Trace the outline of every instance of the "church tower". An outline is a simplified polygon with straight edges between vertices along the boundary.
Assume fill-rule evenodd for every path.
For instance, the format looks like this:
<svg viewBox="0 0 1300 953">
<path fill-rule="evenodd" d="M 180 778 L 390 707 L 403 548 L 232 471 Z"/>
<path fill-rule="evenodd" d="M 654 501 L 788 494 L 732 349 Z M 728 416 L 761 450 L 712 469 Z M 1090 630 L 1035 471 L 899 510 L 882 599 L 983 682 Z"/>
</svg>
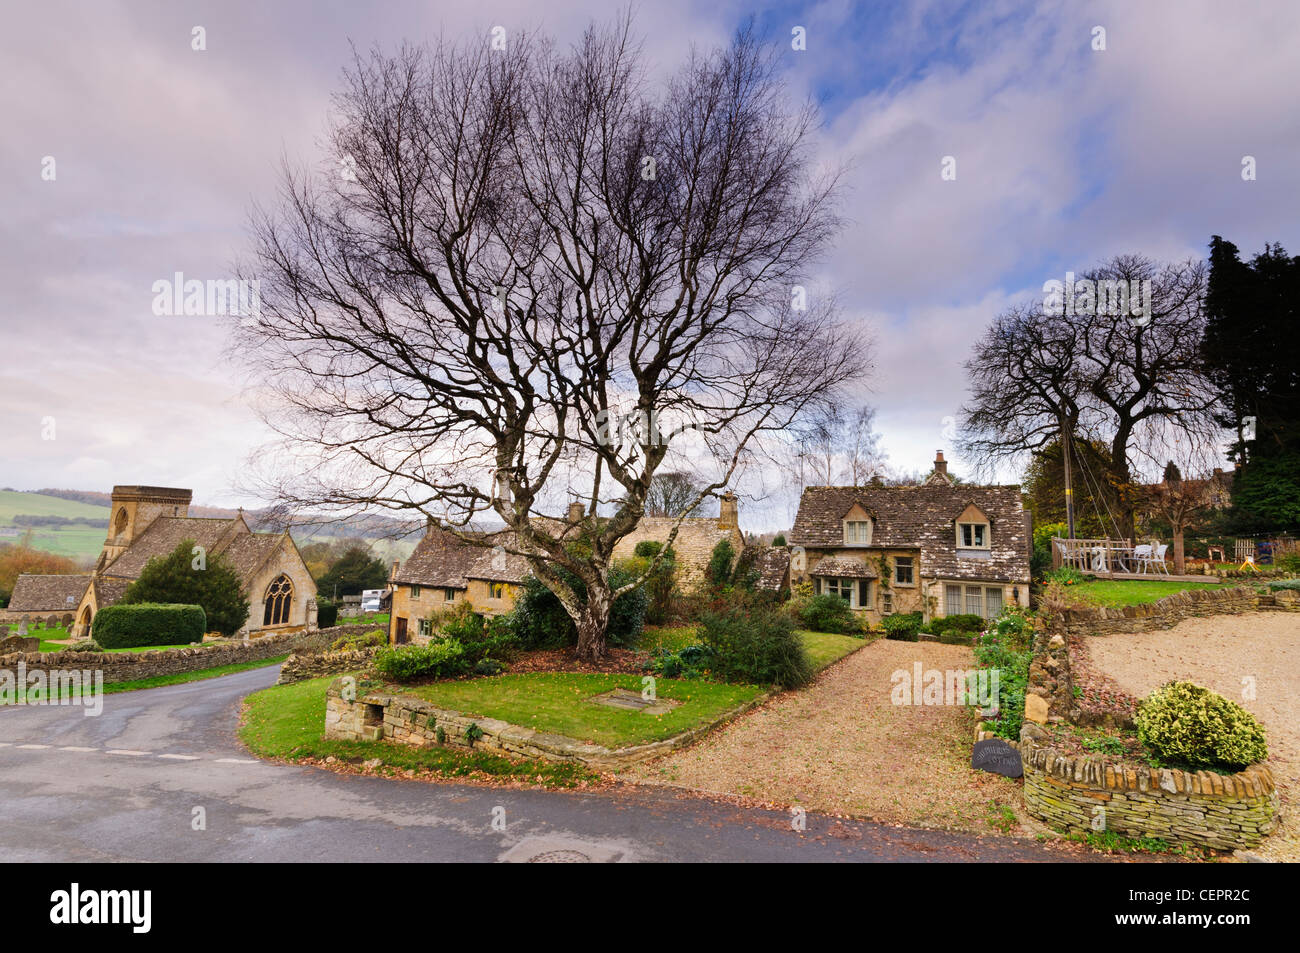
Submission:
<svg viewBox="0 0 1300 953">
<path fill-rule="evenodd" d="M 141 486 L 114 486 L 112 493 L 108 535 L 96 567 L 97 572 L 113 561 L 160 516 L 187 517 L 193 491 L 187 489 Z"/>
</svg>

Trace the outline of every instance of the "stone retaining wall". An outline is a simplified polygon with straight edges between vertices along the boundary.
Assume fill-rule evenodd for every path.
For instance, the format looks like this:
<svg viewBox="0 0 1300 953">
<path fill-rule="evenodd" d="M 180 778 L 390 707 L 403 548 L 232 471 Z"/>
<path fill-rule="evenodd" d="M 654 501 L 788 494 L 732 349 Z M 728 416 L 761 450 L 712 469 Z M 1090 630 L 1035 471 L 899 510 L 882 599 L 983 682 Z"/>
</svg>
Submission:
<svg viewBox="0 0 1300 953">
<path fill-rule="evenodd" d="M 86 669 L 102 671 L 105 683 L 127 681 L 183 673 L 223 666 L 261 660 L 292 653 L 303 633 L 283 633 L 244 642 L 219 643 L 174 649 L 120 653 L 63 651 L 48 653 L 13 653 L 0 657 L 0 669 L 16 670 L 18 663 L 23 662 L 28 672 L 62 669 Z"/>
<path fill-rule="evenodd" d="M 308 679 L 357 671 L 368 666 L 378 648 L 373 646 L 361 649 L 308 652 L 292 655 L 283 663 L 276 685 L 290 684 Z"/>
<path fill-rule="evenodd" d="M 598 770 L 612 771 L 668 753 L 693 743 L 712 729 L 766 700 L 766 694 L 723 714 L 710 723 L 664 740 L 624 748 L 612 749 L 487 718 L 476 718 L 435 706 L 412 696 L 375 693 L 364 695 L 351 702 L 342 699 L 342 680 L 337 680 L 328 688 L 325 733 L 326 738 L 353 740 L 388 740 L 417 747 L 440 745 L 479 750 L 507 756 L 581 763 Z M 473 741 L 468 734 L 473 726 L 483 734 Z"/>
<path fill-rule="evenodd" d="M 1266 765 L 1254 765 L 1234 775 L 1128 766 L 1110 762 L 1099 756 L 1067 756 L 1037 743 L 1043 730 L 1027 724 L 1021 735 L 1025 803 L 1031 814 L 1055 827 L 1082 833 L 1109 831 L 1131 837 L 1150 837 L 1222 850 L 1254 846 L 1277 827 L 1280 802 L 1272 774 Z"/>
<path fill-rule="evenodd" d="M 1187 618 L 1261 610 L 1286 611 L 1300 611 L 1300 590 L 1279 590 L 1261 594 L 1250 586 L 1222 590 L 1184 590 L 1151 603 L 1114 608 L 1104 607 L 1090 609 L 1068 610 L 1052 619 L 1049 624 L 1051 631 L 1065 634 L 1102 634 L 1149 631 L 1170 628 Z"/>
</svg>

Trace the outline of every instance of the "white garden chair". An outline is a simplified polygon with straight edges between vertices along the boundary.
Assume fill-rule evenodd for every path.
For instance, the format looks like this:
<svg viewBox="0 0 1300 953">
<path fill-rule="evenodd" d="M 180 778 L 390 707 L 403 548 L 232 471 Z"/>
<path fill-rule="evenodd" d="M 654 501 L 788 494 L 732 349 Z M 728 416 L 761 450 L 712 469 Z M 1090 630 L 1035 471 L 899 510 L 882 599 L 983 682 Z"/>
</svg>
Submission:
<svg viewBox="0 0 1300 953">
<path fill-rule="evenodd" d="M 1132 560 L 1139 572 L 1145 573 L 1147 566 L 1150 562 L 1152 557 L 1152 546 L 1149 544 L 1143 544 L 1135 547 L 1133 551 Z"/>
<path fill-rule="evenodd" d="M 1168 575 L 1168 570 L 1165 559 L 1168 548 L 1168 544 L 1159 544 L 1151 554 L 1150 552 L 1144 561 L 1144 565 L 1148 565 L 1157 571 Z"/>
</svg>

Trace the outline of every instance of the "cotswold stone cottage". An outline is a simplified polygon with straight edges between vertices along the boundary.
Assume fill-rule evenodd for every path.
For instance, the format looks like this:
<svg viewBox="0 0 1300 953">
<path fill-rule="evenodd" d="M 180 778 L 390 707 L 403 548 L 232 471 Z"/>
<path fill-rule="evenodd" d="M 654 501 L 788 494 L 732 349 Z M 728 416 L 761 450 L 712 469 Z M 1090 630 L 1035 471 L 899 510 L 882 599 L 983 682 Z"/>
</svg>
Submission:
<svg viewBox="0 0 1300 953">
<path fill-rule="evenodd" d="M 71 633 L 78 637 L 89 637 L 94 615 L 104 606 L 115 604 L 152 558 L 169 555 L 184 540 L 192 540 L 211 558 L 220 553 L 238 574 L 250 604 L 249 618 L 240 631 L 245 635 L 292 631 L 315 623 L 316 591 L 314 581 L 289 533 L 252 533 L 241 513 L 233 518 L 189 518 L 192 490 L 142 486 L 114 486 L 112 493 L 109 534 L 91 575 L 19 577 L 10 609 L 17 612 L 42 612 L 36 602 L 54 592 L 66 602 L 63 611 L 75 611 L 76 622 Z M 66 601 L 75 593 L 76 605 Z"/>
<path fill-rule="evenodd" d="M 949 474 L 941 451 L 928 478 L 916 486 L 812 487 L 805 489 L 790 537 L 790 582 L 811 582 L 816 593 L 840 595 L 872 624 L 891 613 L 920 611 L 927 621 L 933 617 L 967 613 L 993 618 L 1007 602 L 1028 606 L 1032 533 L 1018 486 L 980 486 L 957 483 Z"/>
<path fill-rule="evenodd" d="M 492 617 L 512 610 L 520 584 L 531 571 L 526 560 L 505 550 L 518 548 L 514 533 L 481 534 L 482 544 L 468 541 L 429 521 L 424 535 L 405 564 L 394 564 L 391 580 L 393 590 L 389 640 L 395 644 L 426 641 L 434 630 L 432 615 L 454 609 L 458 603 L 469 602 L 475 611 Z M 724 539 L 730 541 L 737 559 L 744 548 L 744 538 L 738 526 L 738 504 L 734 493 L 722 497 L 719 517 L 684 518 L 672 545 L 677 558 L 677 582 L 684 589 L 702 582 L 715 546 Z M 636 545 L 645 540 L 665 542 L 675 519 L 646 516 L 613 550 L 616 561 L 633 557 Z M 556 523 L 561 536 L 585 517 L 582 503 L 572 503 L 567 514 L 567 526 Z"/>
</svg>

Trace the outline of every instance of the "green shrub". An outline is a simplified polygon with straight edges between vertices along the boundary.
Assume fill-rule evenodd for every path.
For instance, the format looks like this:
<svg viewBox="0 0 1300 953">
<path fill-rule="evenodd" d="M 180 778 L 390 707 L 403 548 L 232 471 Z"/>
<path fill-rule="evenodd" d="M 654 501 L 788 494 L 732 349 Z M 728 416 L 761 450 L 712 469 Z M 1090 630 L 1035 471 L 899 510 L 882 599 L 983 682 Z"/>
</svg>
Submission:
<svg viewBox="0 0 1300 953">
<path fill-rule="evenodd" d="M 191 538 L 180 542 L 170 553 L 150 559 L 136 580 L 127 587 L 116 605 L 197 605 L 203 608 L 205 626 L 226 636 L 232 636 L 249 621 L 249 598 L 243 593 L 240 575 L 222 553 L 205 553 Z M 255 625 L 261 622 L 260 610 L 252 620 Z"/>
<path fill-rule="evenodd" d="M 1268 584 L 1271 590 L 1280 590 L 1284 589 L 1291 590 L 1300 590 L 1300 579 L 1283 579 L 1285 580 L 1271 581 Z"/>
<path fill-rule="evenodd" d="M 1076 585 L 1093 577 L 1072 566 L 1063 566 L 1055 570 L 1045 573 L 1044 580 L 1049 583 L 1055 582 L 1065 585 Z"/>
<path fill-rule="evenodd" d="M 83 652 L 101 652 L 105 650 L 97 643 L 93 640 L 81 640 L 67 646 L 66 651 Z"/>
<path fill-rule="evenodd" d="M 686 646 L 675 652 L 662 648 L 646 663 L 646 669 L 662 677 L 669 678 L 696 679 L 701 678 L 711 669 L 715 654 L 711 646 L 695 644 Z"/>
<path fill-rule="evenodd" d="M 1275 567 L 1286 572 L 1296 573 L 1300 573 L 1300 552 L 1288 552 L 1275 557 L 1274 562 Z"/>
<path fill-rule="evenodd" d="M 463 643 L 483 640 L 486 636 L 486 623 L 483 615 L 474 611 L 469 602 L 458 602 L 455 607 L 438 620 L 438 629 L 442 636 L 452 638 Z"/>
<path fill-rule="evenodd" d="M 374 630 L 365 633 L 346 635 L 335 640 L 331 645 L 331 650 L 356 650 L 373 646 L 382 646 L 387 644 L 387 634 L 381 630 Z"/>
<path fill-rule="evenodd" d="M 646 623 L 652 625 L 663 625 L 672 616 L 676 569 L 676 555 L 671 546 L 663 555 L 655 569 L 648 576 L 644 584 L 647 595 Z M 633 558 L 623 565 L 631 575 L 639 575 L 647 570 L 650 562 L 662 551 L 663 543 L 644 539 L 636 545 Z"/>
<path fill-rule="evenodd" d="M 577 638 L 576 626 L 556 596 L 539 580 L 531 575 L 524 579 L 513 613 L 512 624 L 521 648 L 555 648 L 576 645 Z M 612 607 L 607 632 L 608 642 L 613 645 L 625 645 L 634 642 L 644 626 L 648 598 L 643 586 L 618 596 Z M 609 584 L 613 587 L 624 585 L 633 578 L 623 569 L 614 566 L 609 573 Z M 557 569 L 559 573 L 581 598 L 585 598 L 586 590 L 582 582 L 563 569 Z"/>
<path fill-rule="evenodd" d="M 334 627 L 337 623 L 339 608 L 337 604 L 327 599 L 319 599 L 317 606 L 317 624 L 318 628 L 329 628 Z"/>
<path fill-rule="evenodd" d="M 713 550 L 707 567 L 706 574 L 709 581 L 714 587 L 721 587 L 730 583 L 732 578 L 732 569 L 735 558 L 734 548 L 729 540 L 723 539 L 716 544 Z"/>
<path fill-rule="evenodd" d="M 505 670 L 506 666 L 503 662 L 489 658 L 483 658 L 475 664 L 473 670 L 474 674 L 482 676 L 495 676 Z"/>
<path fill-rule="evenodd" d="M 118 604 L 102 608 L 92 619 L 92 639 L 105 649 L 142 647 L 202 642 L 207 622 L 203 608 L 199 605 L 138 603 L 134 604 Z"/>
<path fill-rule="evenodd" d="M 984 636 L 973 652 L 981 669 L 998 670 L 998 685 L 997 716 L 985 722 L 989 729 L 997 736 L 1007 740 L 1018 742 L 1023 720 L 1025 696 L 1032 653 L 1005 643 L 995 633 L 991 632 Z"/>
<path fill-rule="evenodd" d="M 936 634 L 952 630 L 968 633 L 980 632 L 985 629 L 986 623 L 983 617 L 977 614 L 953 614 L 932 620 L 931 631 Z"/>
<path fill-rule="evenodd" d="M 407 645 L 380 648 L 375 656 L 374 665 L 377 670 L 389 678 L 399 681 L 407 681 L 419 678 L 442 678 L 464 673 L 471 663 L 465 660 L 463 647 L 454 638 L 432 642 L 426 645 Z"/>
<path fill-rule="evenodd" d="M 831 594 L 823 594 L 811 597 L 798 610 L 799 621 L 808 629 L 819 632 L 838 633 L 855 627 L 852 610 L 848 601 L 837 595 Z"/>
<path fill-rule="evenodd" d="M 976 633 L 965 631 L 958 629 L 947 629 L 937 633 L 940 642 L 944 644 L 958 644 L 969 645 L 973 643 Z"/>
<path fill-rule="evenodd" d="M 883 617 L 882 624 L 887 639 L 918 642 L 922 621 L 922 615 L 919 611 L 909 613 L 896 613 Z"/>
<path fill-rule="evenodd" d="M 1239 705 L 1210 690 L 1190 682 L 1170 682 L 1140 702 L 1135 721 L 1139 740 L 1160 760 L 1168 764 L 1236 770 L 1264 760 L 1268 756 L 1264 729 L 1257 719 Z"/>
<path fill-rule="evenodd" d="M 711 669 L 722 680 L 755 684 L 774 684 L 783 688 L 798 688 L 812 679 L 813 667 L 802 642 L 796 633 L 793 621 L 783 614 L 771 609 L 770 608 L 735 609 L 725 613 L 709 613 L 702 617 L 699 630 L 703 643 L 712 652 Z"/>
</svg>

